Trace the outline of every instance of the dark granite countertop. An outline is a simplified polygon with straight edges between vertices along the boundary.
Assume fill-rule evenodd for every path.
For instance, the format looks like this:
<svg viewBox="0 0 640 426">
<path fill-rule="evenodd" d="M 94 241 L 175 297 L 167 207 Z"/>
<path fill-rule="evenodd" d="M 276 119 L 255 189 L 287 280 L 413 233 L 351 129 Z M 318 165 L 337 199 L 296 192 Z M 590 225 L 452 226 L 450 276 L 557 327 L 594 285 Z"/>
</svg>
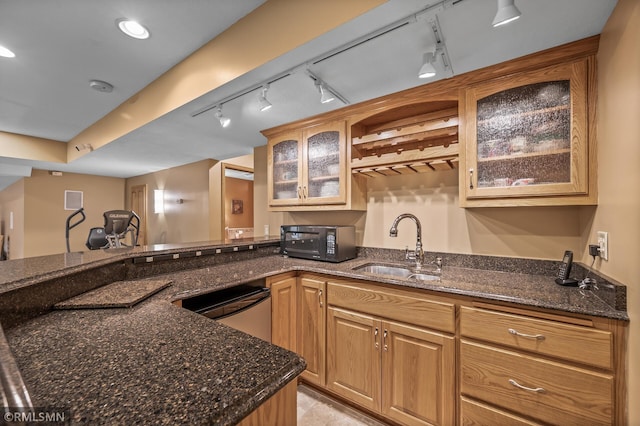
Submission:
<svg viewBox="0 0 640 426">
<path fill-rule="evenodd" d="M 441 281 L 411 281 L 360 273 L 353 269 L 369 262 L 398 262 L 397 251 L 361 249 L 358 258 L 337 264 L 281 257 L 273 249 L 274 239 L 262 242 L 271 250 L 238 258 L 232 252 L 226 260 L 193 269 L 180 268 L 181 260 L 162 263 L 165 272 L 148 279 L 171 281 L 171 285 L 131 308 L 52 311 L 20 323 L 4 331 L 35 406 L 70 407 L 74 422 L 90 424 L 134 423 L 201 424 L 234 424 L 304 370 L 304 361 L 297 355 L 171 304 L 175 300 L 290 271 L 314 272 L 349 279 L 360 279 L 448 294 L 628 321 L 626 310 L 615 304 L 620 301 L 618 296 L 608 299 L 596 291 L 555 285 L 552 275 L 556 265 L 552 262 L 491 258 L 470 261 L 466 256 L 452 255 L 446 256 Z M 57 270 L 60 259 L 43 260 L 40 271 L 0 282 L 0 293 L 26 287 L 36 288 L 49 276 L 54 278 L 137 257 L 161 254 L 178 254 L 187 251 L 216 248 L 233 249 L 235 243 L 181 245 L 161 248 L 158 252 L 144 247 L 118 253 L 88 253 L 80 263 Z M 131 279 L 146 279 L 135 274 L 151 264 L 128 263 Z M 603 285 L 619 291 L 625 286 L 611 284 L 605 280 Z M 494 269 L 480 268 L 479 262 Z"/>
<path fill-rule="evenodd" d="M 293 353 L 161 300 L 149 300 L 127 309 L 92 309 L 56 311 L 36 318 L 7 331 L 7 338 L 35 407 L 54 407 L 70 409 L 72 424 L 196 424 L 232 425 L 238 422 L 303 371 L 305 364 L 302 358 Z"/>
<path fill-rule="evenodd" d="M 343 278 L 361 279 L 388 284 L 432 291 L 448 294 L 468 296 L 489 301 L 499 301 L 565 312 L 598 316 L 621 320 L 628 320 L 627 311 L 614 308 L 591 290 L 581 290 L 576 287 L 567 287 L 556 285 L 552 276 L 488 270 L 451 266 L 443 266 L 441 281 L 421 281 L 391 278 L 362 273 L 354 269 L 365 264 L 378 261 L 385 263 L 389 262 L 387 258 L 364 257 L 340 263 L 330 263 L 299 259 L 287 258 L 277 255 L 215 267 L 171 273 L 162 277 L 172 280 L 173 299 L 179 299 L 206 292 L 235 285 L 241 282 L 294 270 L 321 273 Z M 403 262 L 394 262 L 402 266 Z"/>
</svg>

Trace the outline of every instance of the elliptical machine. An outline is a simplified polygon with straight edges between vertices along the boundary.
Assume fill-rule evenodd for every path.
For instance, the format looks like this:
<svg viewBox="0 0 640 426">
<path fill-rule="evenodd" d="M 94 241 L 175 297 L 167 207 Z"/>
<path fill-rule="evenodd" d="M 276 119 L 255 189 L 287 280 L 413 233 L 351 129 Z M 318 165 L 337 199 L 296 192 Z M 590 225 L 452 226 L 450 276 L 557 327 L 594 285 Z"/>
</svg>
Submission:
<svg viewBox="0 0 640 426">
<path fill-rule="evenodd" d="M 136 246 L 138 241 L 140 226 L 140 218 L 134 211 L 118 210 L 112 210 L 103 213 L 104 221 L 104 227 L 97 227 L 91 228 L 85 245 L 88 249 L 93 250 L 114 248 L 127 247 L 127 245 L 123 242 L 127 233 L 131 233 L 132 246 Z M 86 218 L 83 207 L 70 214 L 66 221 L 66 233 L 65 231 L 67 252 L 70 252 L 69 236 L 70 230 L 84 222 Z M 72 223 L 72 220 L 78 215 L 82 216 Z"/>
</svg>

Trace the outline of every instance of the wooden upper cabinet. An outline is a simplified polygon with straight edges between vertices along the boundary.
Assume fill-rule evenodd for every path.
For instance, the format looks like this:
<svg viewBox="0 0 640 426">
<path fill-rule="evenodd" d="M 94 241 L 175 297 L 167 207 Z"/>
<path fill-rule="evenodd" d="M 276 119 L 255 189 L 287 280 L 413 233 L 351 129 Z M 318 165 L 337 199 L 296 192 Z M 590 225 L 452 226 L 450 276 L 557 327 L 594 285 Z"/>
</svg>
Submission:
<svg viewBox="0 0 640 426">
<path fill-rule="evenodd" d="M 303 135 L 303 158 L 302 203 L 307 204 L 346 204 L 346 125 L 344 121 L 328 123 L 304 130 Z"/>
<path fill-rule="evenodd" d="M 464 207 L 482 206 L 582 204 L 595 204 L 595 164 L 590 152 L 594 148 L 589 129 L 589 59 L 582 60 L 517 74 L 477 84 L 464 91 L 466 125 L 464 134 L 465 158 L 460 173 L 460 197 Z"/>
<path fill-rule="evenodd" d="M 561 46 L 335 110 L 262 131 L 268 139 L 268 185 L 269 209 L 273 211 L 366 210 L 366 181 L 370 178 L 459 169 L 460 206 L 466 207 L 573 205 L 597 205 L 596 122 L 596 57 L 600 37 L 594 36 Z"/>
<path fill-rule="evenodd" d="M 269 140 L 268 149 L 268 192 L 269 204 L 273 206 L 298 204 L 302 198 L 301 185 L 303 166 L 303 152 L 302 135 L 300 131 L 292 131 L 275 137 Z"/>
<path fill-rule="evenodd" d="M 351 182 L 351 177 L 348 172 L 346 125 L 345 120 L 337 120 L 311 126 L 294 129 L 269 137 L 268 146 L 268 188 L 269 208 L 276 211 L 291 210 L 314 210 L 320 208 L 330 210 L 365 209 L 364 192 Z"/>
</svg>

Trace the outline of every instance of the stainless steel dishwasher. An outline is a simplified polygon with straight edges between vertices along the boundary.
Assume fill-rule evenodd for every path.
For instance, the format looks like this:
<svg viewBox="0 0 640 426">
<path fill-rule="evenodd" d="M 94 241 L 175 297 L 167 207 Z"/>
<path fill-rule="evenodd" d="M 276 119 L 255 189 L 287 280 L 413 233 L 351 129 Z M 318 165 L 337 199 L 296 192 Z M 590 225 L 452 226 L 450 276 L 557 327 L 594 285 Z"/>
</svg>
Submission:
<svg viewBox="0 0 640 426">
<path fill-rule="evenodd" d="M 190 310 L 271 343 L 271 300 L 270 289 L 263 286 L 264 282 L 258 281 L 229 288 L 185 299 L 182 302 L 182 307 Z"/>
</svg>

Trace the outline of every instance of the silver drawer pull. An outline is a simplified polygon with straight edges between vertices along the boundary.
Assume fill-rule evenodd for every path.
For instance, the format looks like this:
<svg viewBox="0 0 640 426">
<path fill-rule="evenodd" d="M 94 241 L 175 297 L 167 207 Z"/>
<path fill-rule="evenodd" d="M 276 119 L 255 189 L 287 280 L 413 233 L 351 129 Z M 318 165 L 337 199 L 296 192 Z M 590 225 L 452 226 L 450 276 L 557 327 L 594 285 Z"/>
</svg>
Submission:
<svg viewBox="0 0 640 426">
<path fill-rule="evenodd" d="M 538 393 L 544 393 L 545 389 L 540 387 L 534 388 L 532 388 L 521 385 L 514 380 L 512 379 L 508 379 L 509 383 L 514 386 L 523 390 Z"/>
<path fill-rule="evenodd" d="M 510 334 L 515 335 L 521 337 L 539 340 L 544 340 L 546 336 L 539 334 L 533 335 L 529 334 L 521 333 L 514 329 L 510 328 L 509 327 L 508 331 Z"/>
</svg>

